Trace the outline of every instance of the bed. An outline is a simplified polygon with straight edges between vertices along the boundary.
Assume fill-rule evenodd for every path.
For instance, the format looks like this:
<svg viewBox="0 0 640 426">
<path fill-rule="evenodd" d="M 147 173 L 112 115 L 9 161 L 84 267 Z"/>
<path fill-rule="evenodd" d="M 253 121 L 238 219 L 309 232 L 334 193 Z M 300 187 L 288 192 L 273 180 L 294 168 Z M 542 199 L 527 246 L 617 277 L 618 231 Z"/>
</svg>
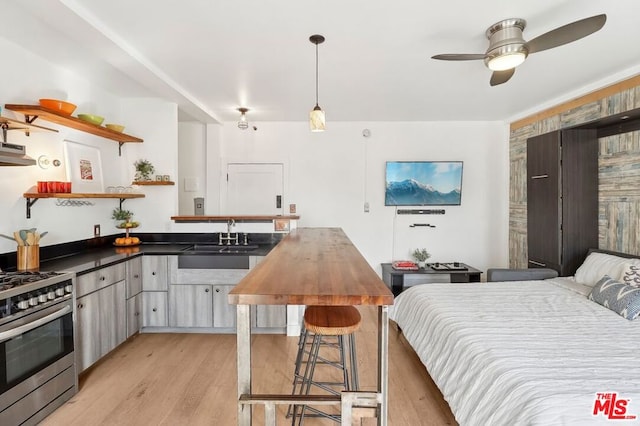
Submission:
<svg viewBox="0 0 640 426">
<path fill-rule="evenodd" d="M 640 416 L 640 319 L 630 320 L 588 297 L 594 288 L 600 288 L 603 275 L 613 276 L 612 280 L 626 286 L 622 278 L 633 264 L 640 270 L 640 260 L 592 252 L 573 278 L 561 277 L 543 280 L 460 284 L 430 284 L 411 287 L 398 296 L 390 313 L 391 318 L 400 328 L 449 404 L 457 421 L 462 425 L 502 425 L 611 424 L 611 417 Z M 627 399 L 626 410 L 607 410 L 613 392 L 619 401 Z M 596 399 L 600 400 L 595 415 Z M 629 424 L 628 419 L 618 423 Z"/>
</svg>

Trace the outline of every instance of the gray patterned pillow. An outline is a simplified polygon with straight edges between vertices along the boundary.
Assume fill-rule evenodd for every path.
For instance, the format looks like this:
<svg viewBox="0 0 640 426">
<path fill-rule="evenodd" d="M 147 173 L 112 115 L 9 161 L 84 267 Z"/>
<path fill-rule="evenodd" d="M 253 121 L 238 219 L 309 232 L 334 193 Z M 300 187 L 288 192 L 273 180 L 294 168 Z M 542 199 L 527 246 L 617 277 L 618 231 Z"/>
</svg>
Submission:
<svg viewBox="0 0 640 426">
<path fill-rule="evenodd" d="M 619 282 L 606 275 L 596 283 L 588 297 L 591 300 L 617 313 L 627 319 L 632 320 L 636 318 L 640 315 L 640 288 Z"/>
<path fill-rule="evenodd" d="M 626 265 L 624 271 L 623 269 L 622 279 L 625 283 L 635 287 L 640 287 L 640 266 L 636 263 L 630 263 Z"/>
</svg>

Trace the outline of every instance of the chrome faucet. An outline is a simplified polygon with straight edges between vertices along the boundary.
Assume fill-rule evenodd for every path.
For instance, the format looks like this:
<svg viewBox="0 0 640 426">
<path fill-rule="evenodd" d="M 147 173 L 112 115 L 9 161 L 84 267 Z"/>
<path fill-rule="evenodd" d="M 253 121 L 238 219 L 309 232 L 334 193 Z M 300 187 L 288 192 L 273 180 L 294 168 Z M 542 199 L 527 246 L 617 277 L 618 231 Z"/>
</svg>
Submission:
<svg viewBox="0 0 640 426">
<path fill-rule="evenodd" d="M 236 246 L 237 245 L 239 244 L 238 234 L 237 232 L 233 233 L 233 237 L 231 232 L 231 228 L 235 226 L 235 220 L 230 218 L 227 222 L 227 231 L 226 236 L 223 237 L 222 231 L 219 235 L 219 245 L 223 245 L 223 241 L 226 241 L 226 245 L 231 245 L 232 240 Z"/>
</svg>

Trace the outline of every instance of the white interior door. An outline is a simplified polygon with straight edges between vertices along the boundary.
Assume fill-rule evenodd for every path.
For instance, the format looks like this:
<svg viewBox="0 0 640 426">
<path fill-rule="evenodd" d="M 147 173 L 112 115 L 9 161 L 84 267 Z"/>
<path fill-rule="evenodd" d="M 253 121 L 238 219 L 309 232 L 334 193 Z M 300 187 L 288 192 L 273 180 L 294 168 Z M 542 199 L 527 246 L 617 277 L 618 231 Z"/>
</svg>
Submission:
<svg viewBox="0 0 640 426">
<path fill-rule="evenodd" d="M 261 164 L 251 163 L 229 163 L 227 167 L 227 213 L 234 215 L 277 215 L 283 213 L 283 164 L 277 163 L 265 163 Z"/>
</svg>

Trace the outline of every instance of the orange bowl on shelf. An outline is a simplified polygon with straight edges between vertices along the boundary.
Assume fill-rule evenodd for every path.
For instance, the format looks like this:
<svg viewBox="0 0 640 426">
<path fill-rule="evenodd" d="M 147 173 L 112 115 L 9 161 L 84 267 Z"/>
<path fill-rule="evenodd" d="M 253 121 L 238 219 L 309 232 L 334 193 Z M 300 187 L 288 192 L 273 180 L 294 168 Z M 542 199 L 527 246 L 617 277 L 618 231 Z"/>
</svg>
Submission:
<svg viewBox="0 0 640 426">
<path fill-rule="evenodd" d="M 125 126 L 117 124 L 106 124 L 105 127 L 109 129 L 117 132 L 122 133 L 125 127 Z"/>
<path fill-rule="evenodd" d="M 53 99 L 39 99 L 39 103 L 42 107 L 56 111 L 66 115 L 71 115 L 76 108 L 76 105 L 65 101 Z"/>
<path fill-rule="evenodd" d="M 88 114 L 78 114 L 77 117 L 81 120 L 88 122 L 95 125 L 101 125 L 104 120 L 104 117 L 96 115 Z"/>
</svg>

